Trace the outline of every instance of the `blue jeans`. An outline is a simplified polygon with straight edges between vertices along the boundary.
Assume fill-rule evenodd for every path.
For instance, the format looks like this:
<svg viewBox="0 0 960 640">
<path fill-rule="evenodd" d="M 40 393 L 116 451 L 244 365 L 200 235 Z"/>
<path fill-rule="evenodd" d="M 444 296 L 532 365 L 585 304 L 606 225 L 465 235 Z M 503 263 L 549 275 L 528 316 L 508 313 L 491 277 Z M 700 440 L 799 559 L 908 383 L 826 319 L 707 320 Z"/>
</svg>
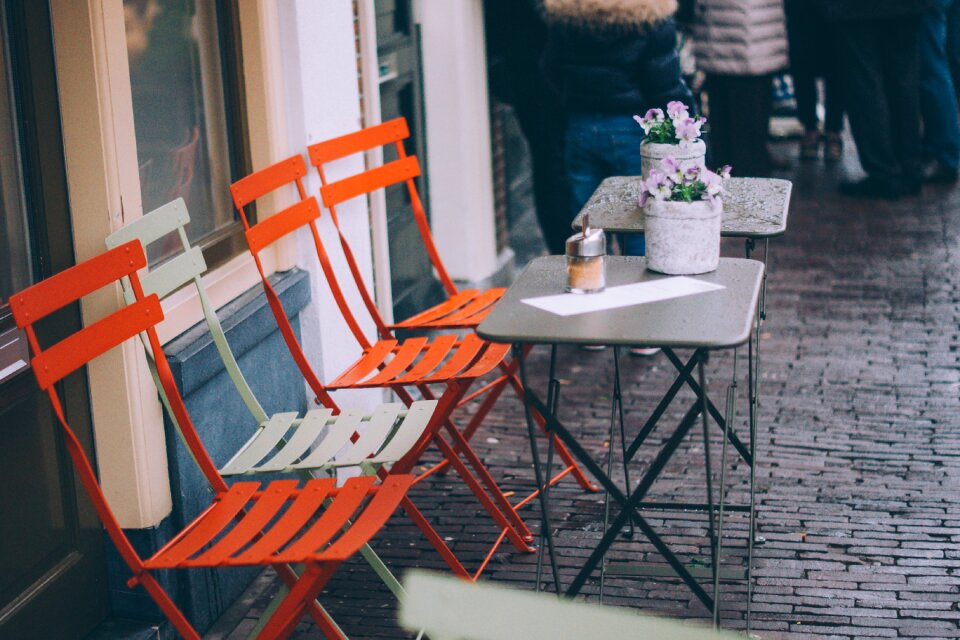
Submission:
<svg viewBox="0 0 960 640">
<path fill-rule="evenodd" d="M 957 99 L 946 50 L 947 36 L 947 15 L 956 0 L 935 0 L 932 8 L 927 11 L 923 18 L 920 42 L 920 84 L 921 112 L 924 126 L 923 143 L 924 153 L 948 168 L 956 170 L 960 164 L 960 120 L 958 116 Z"/>
<path fill-rule="evenodd" d="M 566 128 L 565 147 L 565 165 L 574 200 L 569 218 L 571 222 L 604 179 L 613 175 L 641 175 L 640 143 L 644 135 L 642 128 L 628 115 L 578 114 L 569 114 Z M 643 234 L 625 234 L 619 237 L 624 255 L 645 256 L 645 243 Z"/>
</svg>

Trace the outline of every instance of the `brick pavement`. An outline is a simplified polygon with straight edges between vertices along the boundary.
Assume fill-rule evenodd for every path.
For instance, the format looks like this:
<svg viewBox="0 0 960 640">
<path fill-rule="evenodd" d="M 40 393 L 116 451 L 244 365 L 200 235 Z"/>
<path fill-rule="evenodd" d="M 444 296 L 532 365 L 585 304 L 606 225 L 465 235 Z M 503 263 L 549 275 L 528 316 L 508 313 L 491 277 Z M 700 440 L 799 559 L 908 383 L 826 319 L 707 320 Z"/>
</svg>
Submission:
<svg viewBox="0 0 960 640">
<path fill-rule="evenodd" d="M 894 203 L 845 201 L 834 195 L 835 176 L 818 166 L 802 166 L 789 173 L 795 188 L 787 236 L 773 242 L 768 298 L 769 316 L 763 333 L 758 482 L 759 532 L 767 541 L 756 549 L 753 628 L 761 638 L 817 639 L 875 637 L 960 638 L 960 372 L 957 335 L 960 310 L 960 189 L 927 187 L 923 196 Z M 601 460 L 606 451 L 612 354 L 562 348 L 562 419 L 576 426 L 586 447 Z M 395 623 L 395 603 L 362 562 L 353 561 L 342 567 L 321 598 L 353 638 L 403 638 Z M 476 566 L 495 531 L 461 483 L 435 477 L 414 492 L 415 499 L 470 566 Z M 479 451 L 506 488 L 527 492 L 533 480 L 517 400 L 504 398 L 475 439 Z M 570 581 L 577 561 L 600 535 L 603 513 L 602 496 L 582 492 L 567 480 L 552 492 L 563 578 Z M 661 579 L 608 579 L 604 602 L 687 618 L 705 618 L 706 611 L 677 580 Z M 669 362 L 661 355 L 645 360 L 624 357 L 627 419 L 634 425 L 644 419 L 672 377 Z M 651 499 L 703 500 L 703 447 L 696 435 L 688 438 L 655 487 Z M 413 566 L 442 569 L 442 564 L 408 520 L 396 516 L 375 547 L 397 572 Z M 698 514 L 651 514 L 651 522 L 685 561 L 706 557 L 704 518 Z M 272 575 L 266 573 L 207 636 L 211 638 L 242 638 L 277 587 Z M 536 558 L 503 547 L 487 570 L 486 579 L 532 589 Z M 745 515 L 728 515 L 724 564 L 743 566 Z M 730 582 L 723 598 L 723 626 L 742 629 L 746 587 Z M 660 561 L 649 544 L 621 539 L 609 557 Z M 713 392 L 723 391 L 732 360 L 731 354 L 715 354 L 709 366 Z M 730 465 L 730 500 L 746 498 L 746 467 Z M 547 352 L 536 351 L 530 361 L 536 380 L 542 386 Z M 316 628 L 303 623 L 294 637 L 319 638 Z M 743 243 L 725 241 L 725 255 L 741 255 Z M 653 446 L 640 453 L 636 472 L 651 461 Z M 674 424 L 686 408 L 680 402 L 666 416 Z M 529 525 L 537 529 L 536 509 L 526 509 Z M 596 600 L 596 579 L 583 591 Z M 745 430 L 742 393 L 738 429 Z M 712 450 L 716 457 L 721 439 L 714 438 Z"/>
</svg>

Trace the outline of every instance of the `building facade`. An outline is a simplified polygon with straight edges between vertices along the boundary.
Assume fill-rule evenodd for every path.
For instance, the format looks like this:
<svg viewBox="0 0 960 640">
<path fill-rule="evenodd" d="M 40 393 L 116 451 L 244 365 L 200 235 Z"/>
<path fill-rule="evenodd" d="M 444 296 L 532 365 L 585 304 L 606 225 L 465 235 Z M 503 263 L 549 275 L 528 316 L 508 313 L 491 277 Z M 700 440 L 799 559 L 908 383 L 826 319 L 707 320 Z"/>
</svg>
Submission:
<svg viewBox="0 0 960 640">
<path fill-rule="evenodd" d="M 209 268 L 205 280 L 242 367 L 259 373 L 256 390 L 270 410 L 306 409 L 306 388 L 286 354 L 260 292 L 259 276 L 246 248 L 227 188 L 233 180 L 294 154 L 305 154 L 307 145 L 397 116 L 406 116 L 413 132 L 407 152 L 418 154 L 425 169 L 422 187 L 441 254 L 455 279 L 478 282 L 492 277 L 511 260 L 496 224 L 481 0 L 8 0 L 2 3 L 0 118 L 0 533 L 0 637 L 28 637 L 42 623 L 52 637 L 82 637 L 109 616 L 157 618 L 148 597 L 125 586 L 127 577 L 80 491 L 45 402 L 31 377 L 24 341 L 13 326 L 3 301 L 17 290 L 103 251 L 105 236 L 161 204 L 182 196 L 191 212 L 190 241 L 202 245 Z M 131 343 L 64 382 L 70 421 L 79 424 L 115 513 L 147 555 L 203 501 L 203 483 L 165 422 L 140 346 Z M 161 335 L 190 410 L 214 456 L 230 455 L 251 427 L 216 363 L 195 294 L 185 289 L 166 301 Z M 399 199 L 389 192 L 343 204 L 338 213 L 383 314 L 421 307 L 436 291 L 432 272 L 407 241 L 413 231 Z M 275 244 L 263 256 L 317 371 L 326 379 L 353 361 L 359 352 L 331 297 L 306 237 Z M 171 592 L 199 628 L 206 628 L 253 578 L 248 571 L 220 576 L 165 577 Z M 67 331 L 120 305 L 119 291 L 100 291 L 82 307 L 57 316 L 52 332 Z M 333 178 L 381 161 L 372 155 L 343 160 L 329 168 Z M 261 202 L 255 214 L 260 221 L 294 201 L 294 192 Z M 368 406 L 383 400 L 378 391 L 336 398 L 341 405 Z M 337 267 L 346 274 L 329 219 L 320 224 Z M 160 258 L 170 249 L 151 245 L 147 251 Z M 307 190 L 317 195 L 318 181 L 311 175 Z"/>
</svg>

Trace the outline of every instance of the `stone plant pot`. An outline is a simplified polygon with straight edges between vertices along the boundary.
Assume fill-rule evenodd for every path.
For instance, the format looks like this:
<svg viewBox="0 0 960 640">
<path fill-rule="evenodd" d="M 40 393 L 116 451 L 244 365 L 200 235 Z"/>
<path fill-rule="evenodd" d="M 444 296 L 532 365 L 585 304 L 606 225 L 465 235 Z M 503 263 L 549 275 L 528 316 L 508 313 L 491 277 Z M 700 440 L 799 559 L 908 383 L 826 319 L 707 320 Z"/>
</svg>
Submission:
<svg viewBox="0 0 960 640">
<path fill-rule="evenodd" d="M 645 229 L 647 266 L 650 270 L 673 275 L 689 275 L 705 273 L 716 270 L 719 262 L 722 212 L 722 203 L 719 199 L 714 203 L 709 201 L 681 202 L 649 200 L 645 206 Z"/>
<path fill-rule="evenodd" d="M 703 169 L 706 149 L 705 143 L 701 140 L 696 140 L 685 147 L 675 144 L 654 143 L 642 142 L 640 147 L 642 178 L 647 179 L 651 168 L 656 168 L 665 157 L 672 156 L 681 163 L 694 161 Z"/>
</svg>

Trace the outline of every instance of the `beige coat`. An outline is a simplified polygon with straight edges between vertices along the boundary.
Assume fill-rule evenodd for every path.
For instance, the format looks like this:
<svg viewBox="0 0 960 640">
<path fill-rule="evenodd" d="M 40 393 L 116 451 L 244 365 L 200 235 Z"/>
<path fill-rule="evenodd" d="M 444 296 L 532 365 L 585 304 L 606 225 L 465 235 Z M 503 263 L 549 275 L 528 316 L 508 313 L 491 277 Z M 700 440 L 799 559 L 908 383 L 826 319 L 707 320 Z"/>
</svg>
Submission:
<svg viewBox="0 0 960 640">
<path fill-rule="evenodd" d="M 708 73 L 747 76 L 763 75 L 784 69 L 788 65 L 786 31 L 783 0 L 698 0 L 694 35 L 695 53 L 698 68 Z"/>
</svg>

